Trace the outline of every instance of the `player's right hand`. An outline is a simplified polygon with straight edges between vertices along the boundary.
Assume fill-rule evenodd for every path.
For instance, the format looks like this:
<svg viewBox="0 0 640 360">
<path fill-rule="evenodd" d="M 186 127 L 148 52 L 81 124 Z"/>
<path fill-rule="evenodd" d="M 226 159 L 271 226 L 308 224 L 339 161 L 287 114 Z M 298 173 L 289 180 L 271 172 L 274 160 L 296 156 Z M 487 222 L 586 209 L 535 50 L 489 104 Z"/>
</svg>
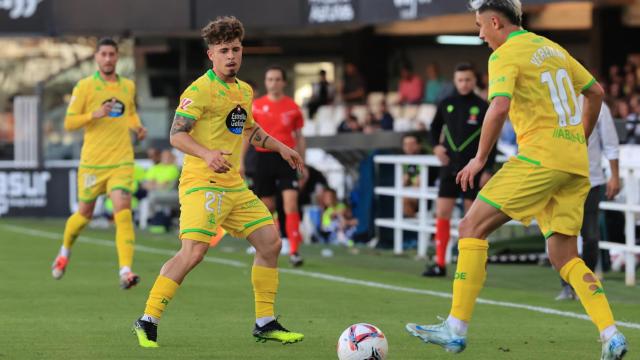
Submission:
<svg viewBox="0 0 640 360">
<path fill-rule="evenodd" d="M 92 115 L 93 119 L 99 119 L 108 116 L 112 109 L 115 104 L 115 99 L 111 99 L 113 100 L 103 103 L 102 105 L 99 109 L 93 112 Z"/>
<path fill-rule="evenodd" d="M 231 152 L 224 150 L 209 150 L 202 159 L 206 162 L 207 166 L 217 173 L 226 173 L 232 168 L 232 164 L 223 157 L 233 154 Z"/>
<path fill-rule="evenodd" d="M 434 154 L 435 154 L 444 167 L 448 165 L 450 160 L 447 154 L 446 148 L 442 145 L 436 145 L 433 149 Z"/>
</svg>

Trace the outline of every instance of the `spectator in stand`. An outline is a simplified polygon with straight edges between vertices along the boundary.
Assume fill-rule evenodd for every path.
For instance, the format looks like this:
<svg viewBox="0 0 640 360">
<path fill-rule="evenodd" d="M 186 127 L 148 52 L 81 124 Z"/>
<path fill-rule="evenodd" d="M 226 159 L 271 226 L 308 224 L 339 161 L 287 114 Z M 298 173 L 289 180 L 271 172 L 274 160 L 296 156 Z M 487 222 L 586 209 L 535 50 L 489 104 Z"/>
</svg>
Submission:
<svg viewBox="0 0 640 360">
<path fill-rule="evenodd" d="M 366 117 L 365 115 L 364 125 L 362 131 L 365 134 L 371 134 L 376 132 L 380 130 L 381 127 L 379 122 L 376 119 L 372 112 L 367 112 Z"/>
<path fill-rule="evenodd" d="M 336 191 L 328 187 L 324 192 L 322 197 L 324 210 L 322 216 L 322 221 L 321 230 L 324 236 L 325 242 L 332 243 L 337 243 L 347 245 L 353 244 L 348 237 L 352 236 L 357 224 L 357 219 L 354 219 L 347 207 L 344 203 L 338 201 Z"/>
<path fill-rule="evenodd" d="M 171 223 L 171 211 L 177 209 L 178 199 L 177 183 L 180 176 L 180 170 L 175 163 L 175 159 L 170 149 L 166 149 L 161 152 L 161 162 L 150 167 L 145 176 L 145 180 L 142 185 L 147 191 L 147 196 L 149 203 L 150 213 L 153 214 L 149 230 L 154 233 L 165 233 L 169 230 Z"/>
<path fill-rule="evenodd" d="M 339 126 L 337 130 L 338 133 L 355 133 L 362 132 L 362 129 L 358 121 L 358 119 L 354 114 L 350 113 L 349 113 L 347 117 Z"/>
<path fill-rule="evenodd" d="M 365 83 L 357 67 L 352 63 L 346 63 L 344 74 L 344 78 L 341 91 L 342 99 L 345 103 L 350 105 L 357 104 L 362 104 L 365 102 L 366 92 L 366 88 Z"/>
<path fill-rule="evenodd" d="M 385 101 L 383 100 L 380 104 L 378 111 L 374 116 L 375 121 L 377 122 L 382 130 L 389 131 L 393 131 L 393 127 L 394 119 L 388 110 L 387 106 Z"/>
<path fill-rule="evenodd" d="M 608 86 L 609 90 L 607 94 L 608 101 L 612 103 L 616 100 L 621 98 L 622 96 L 622 85 L 619 83 L 612 83 Z"/>
<path fill-rule="evenodd" d="M 422 145 L 419 138 L 416 134 L 407 134 L 403 136 L 402 143 L 403 155 L 420 155 L 422 152 Z M 420 184 L 420 168 L 416 165 L 405 165 L 403 168 L 403 186 L 408 187 L 418 187 Z M 403 198 L 403 215 L 412 218 L 417 216 L 419 202 L 418 199 L 412 198 Z"/>
<path fill-rule="evenodd" d="M 626 99 L 621 98 L 614 101 L 613 116 L 614 118 L 627 120 L 631 113 L 629 104 Z"/>
<path fill-rule="evenodd" d="M 414 74 L 410 65 L 406 64 L 402 66 L 400 73 L 400 78 L 398 87 L 399 99 L 399 104 L 417 104 L 421 103 L 423 96 L 423 89 L 424 85 L 422 79 L 418 75 Z"/>
<path fill-rule="evenodd" d="M 429 104 L 436 104 L 446 96 L 448 95 L 447 92 L 451 90 L 449 85 L 447 81 L 440 75 L 437 63 L 431 63 L 427 65 L 425 73 L 427 81 L 426 79 L 423 95 L 423 102 Z"/>
<path fill-rule="evenodd" d="M 626 126 L 627 132 L 626 143 L 631 144 L 640 144 L 640 93 L 635 93 L 631 98 L 628 107 L 627 115 L 623 117 L 626 121 Z"/>
<path fill-rule="evenodd" d="M 158 148 L 154 147 L 149 147 L 146 152 L 147 154 L 148 159 L 152 161 L 152 166 L 155 165 L 159 164 L 161 161 L 161 152 Z"/>
<path fill-rule="evenodd" d="M 625 79 L 623 87 L 623 91 L 625 96 L 630 96 L 639 91 L 637 79 L 636 75 L 635 70 L 629 72 L 625 74 Z"/>
<path fill-rule="evenodd" d="M 309 116 L 310 118 L 314 118 L 315 114 L 320 106 L 331 104 L 333 100 L 333 90 L 332 86 L 327 79 L 326 72 L 325 70 L 320 70 L 319 75 L 319 81 L 312 84 L 312 94 L 308 104 Z"/>
</svg>

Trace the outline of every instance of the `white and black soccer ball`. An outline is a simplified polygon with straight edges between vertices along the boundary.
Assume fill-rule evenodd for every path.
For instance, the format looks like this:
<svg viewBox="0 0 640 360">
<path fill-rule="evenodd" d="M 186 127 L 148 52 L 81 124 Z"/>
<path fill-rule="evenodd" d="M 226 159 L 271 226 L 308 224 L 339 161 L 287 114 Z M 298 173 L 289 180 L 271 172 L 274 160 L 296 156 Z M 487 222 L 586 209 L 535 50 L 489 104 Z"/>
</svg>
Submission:
<svg viewBox="0 0 640 360">
<path fill-rule="evenodd" d="M 338 341 L 337 348 L 338 360 L 385 360 L 388 353 L 388 344 L 387 339 L 382 331 L 373 325 L 365 323 L 359 323 L 350 326 L 342 333 Z"/>
</svg>

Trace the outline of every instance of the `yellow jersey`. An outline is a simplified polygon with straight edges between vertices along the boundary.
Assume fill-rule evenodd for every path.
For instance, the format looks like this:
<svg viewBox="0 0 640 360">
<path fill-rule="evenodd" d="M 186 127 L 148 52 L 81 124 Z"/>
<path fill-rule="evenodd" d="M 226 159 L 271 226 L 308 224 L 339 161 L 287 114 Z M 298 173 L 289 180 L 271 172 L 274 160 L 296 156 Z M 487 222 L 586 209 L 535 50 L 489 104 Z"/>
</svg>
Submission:
<svg viewBox="0 0 640 360">
<path fill-rule="evenodd" d="M 520 30 L 510 34 L 506 42 L 493 52 L 489 59 L 489 101 L 498 96 L 505 96 L 511 99 L 509 117 L 516 132 L 520 158 L 544 167 L 585 176 L 589 176 L 587 147 L 582 120 L 581 106 L 578 100 L 578 95 L 595 83 L 594 77 L 562 47 L 546 38 L 524 30 Z"/>
<path fill-rule="evenodd" d="M 230 84 L 223 81 L 210 69 L 203 75 L 193 82 L 181 95 L 176 114 L 188 118 L 196 120 L 190 134 L 196 142 L 209 149 L 224 150 L 231 152 L 227 159 L 233 166 L 227 173 L 221 174 L 216 173 L 199 157 L 185 155 L 181 178 L 189 177 L 208 181 L 212 187 L 218 186 L 226 188 L 244 187 L 244 181 L 238 171 L 241 160 L 242 143 L 244 131 L 253 127 L 255 122 L 252 113 L 253 90 L 247 83 L 236 79 L 236 84 Z"/>
<path fill-rule="evenodd" d="M 97 71 L 92 75 L 80 80 L 74 88 L 65 118 L 65 128 L 73 130 L 83 127 L 85 132 L 80 161 L 80 167 L 112 168 L 124 165 L 132 165 L 134 157 L 129 130 L 141 126 L 136 110 L 135 99 L 135 86 L 132 80 L 119 76 L 115 82 L 106 82 Z M 100 108 L 102 104 L 115 98 L 115 104 L 108 116 L 98 119 L 92 119 L 92 113 Z"/>
</svg>

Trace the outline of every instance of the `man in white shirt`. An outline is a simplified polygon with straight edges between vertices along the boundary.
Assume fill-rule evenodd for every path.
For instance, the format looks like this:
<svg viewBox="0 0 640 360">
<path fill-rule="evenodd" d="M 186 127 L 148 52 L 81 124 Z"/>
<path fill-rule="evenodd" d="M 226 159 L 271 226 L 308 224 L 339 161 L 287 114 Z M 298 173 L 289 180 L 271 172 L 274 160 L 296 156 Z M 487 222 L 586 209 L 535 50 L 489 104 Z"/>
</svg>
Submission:
<svg viewBox="0 0 640 360">
<path fill-rule="evenodd" d="M 589 138 L 588 149 L 590 178 L 591 188 L 584 205 L 584 214 L 581 234 L 583 241 L 582 258 L 589 269 L 595 272 L 595 268 L 598 262 L 599 248 L 598 242 L 600 238 L 599 225 L 599 204 L 604 190 L 607 200 L 613 199 L 620 192 L 619 166 L 618 162 L 619 154 L 619 140 L 609 107 L 603 102 L 596 126 Z M 561 281 L 563 288 L 555 300 L 564 300 L 577 299 L 575 292 L 567 282 Z M 607 181 L 601 161 L 603 156 L 610 162 L 611 178 Z M 583 95 L 579 101 L 583 102 Z"/>
</svg>

